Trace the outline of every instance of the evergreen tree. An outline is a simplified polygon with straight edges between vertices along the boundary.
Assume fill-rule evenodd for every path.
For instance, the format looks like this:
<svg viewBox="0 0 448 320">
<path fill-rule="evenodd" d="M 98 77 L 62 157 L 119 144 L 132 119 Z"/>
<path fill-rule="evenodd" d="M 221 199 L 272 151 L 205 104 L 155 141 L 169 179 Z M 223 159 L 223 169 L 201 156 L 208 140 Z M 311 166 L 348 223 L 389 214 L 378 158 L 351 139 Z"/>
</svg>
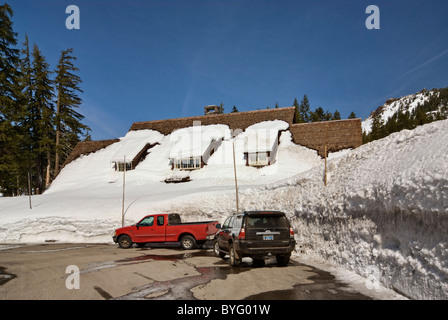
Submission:
<svg viewBox="0 0 448 320">
<path fill-rule="evenodd" d="M 19 183 L 22 189 L 28 191 L 28 173 L 32 178 L 36 160 L 35 153 L 38 148 L 37 135 L 39 130 L 37 122 L 39 118 L 39 111 L 35 109 L 36 105 L 32 103 L 33 99 L 32 83 L 33 79 L 33 74 L 32 61 L 29 48 L 28 36 L 25 36 L 25 40 L 21 51 L 19 84 L 20 88 L 20 101 L 21 109 L 23 113 L 21 125 L 23 136 L 20 146 L 20 155 L 16 155 L 16 159 L 21 156 L 19 160 L 21 168 L 20 169 Z"/>
<path fill-rule="evenodd" d="M 309 122 L 310 120 L 310 114 L 309 116 L 310 110 L 310 104 L 307 96 L 306 93 L 300 103 L 299 110 L 300 117 L 303 123 L 304 122 Z"/>
<path fill-rule="evenodd" d="M 348 119 L 356 119 L 357 118 L 356 114 L 352 111 L 349 116 Z"/>
<path fill-rule="evenodd" d="M 332 120 L 341 120 L 341 116 L 338 110 L 336 110 L 333 114 Z"/>
<path fill-rule="evenodd" d="M 76 109 L 80 107 L 82 101 L 78 94 L 84 92 L 80 89 L 81 79 L 76 73 L 79 69 L 74 64 L 76 57 L 72 56 L 74 50 L 70 48 L 62 52 L 59 62 L 56 69 L 55 88 L 57 95 L 57 104 L 55 122 L 56 120 L 56 144 L 55 165 L 54 174 L 57 175 L 61 164 L 75 146 L 77 142 L 81 141 L 81 137 L 87 135 L 90 130 L 88 126 L 81 123 L 84 118 Z"/>
<path fill-rule="evenodd" d="M 374 118 L 372 124 L 369 140 L 372 141 L 379 139 L 385 136 L 384 133 L 383 126 L 383 122 L 381 118 L 381 114 L 380 114 L 375 117 Z"/>
<path fill-rule="evenodd" d="M 316 122 L 323 121 L 327 120 L 327 115 L 323 109 L 322 107 L 319 107 L 314 110 L 316 111 L 311 111 L 310 114 L 310 121 L 312 122 Z"/>
<path fill-rule="evenodd" d="M 50 182 L 50 176 L 51 160 L 54 148 L 54 121 L 53 88 L 53 83 L 50 77 L 49 65 L 36 44 L 33 47 L 32 79 L 31 90 L 33 93 L 33 98 L 31 103 L 33 110 L 36 110 L 38 117 L 36 122 L 37 126 L 37 133 L 34 138 L 37 143 L 37 150 L 33 150 L 36 155 L 36 161 L 37 187 L 39 192 L 43 192 Z"/>
<path fill-rule="evenodd" d="M 11 195 L 15 193 L 19 168 L 15 156 L 19 151 L 20 131 L 20 106 L 18 102 L 18 98 L 20 89 L 17 83 L 18 76 L 19 52 L 15 47 L 17 43 L 17 34 L 13 31 L 11 19 L 14 13 L 11 8 L 7 3 L 0 6 L 0 192 L 6 195 Z"/>
<path fill-rule="evenodd" d="M 223 114 L 224 112 L 224 106 L 222 102 L 221 102 L 219 106 L 218 107 L 218 112 L 216 113 L 220 114 Z"/>
<path fill-rule="evenodd" d="M 297 98 L 295 98 L 293 104 L 293 105 L 295 108 L 294 119 L 294 123 L 300 123 L 304 122 L 300 115 L 299 104 L 297 100 Z"/>
<path fill-rule="evenodd" d="M 235 107 L 237 106 L 233 106 L 231 113 L 235 113 L 240 111 Z"/>
</svg>

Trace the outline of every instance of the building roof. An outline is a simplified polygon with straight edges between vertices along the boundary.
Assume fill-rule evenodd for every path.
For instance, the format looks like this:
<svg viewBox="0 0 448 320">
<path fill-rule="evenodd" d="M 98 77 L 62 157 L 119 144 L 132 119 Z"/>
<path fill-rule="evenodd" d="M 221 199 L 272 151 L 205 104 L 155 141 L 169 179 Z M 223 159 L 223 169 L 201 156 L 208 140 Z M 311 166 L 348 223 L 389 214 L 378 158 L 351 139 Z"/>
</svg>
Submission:
<svg viewBox="0 0 448 320">
<path fill-rule="evenodd" d="M 164 136 L 160 133 L 156 131 L 150 130 L 141 130 L 139 131 L 131 131 L 126 134 L 126 136 L 120 139 L 120 147 L 111 159 L 111 162 L 123 162 L 126 156 L 126 162 L 131 162 L 142 150 L 148 144 L 155 144 L 161 142 Z"/>
<path fill-rule="evenodd" d="M 279 120 L 275 120 L 273 121 L 266 121 L 255 124 L 247 128 L 238 138 L 245 140 L 244 148 L 244 152 L 252 153 L 261 152 L 265 152 L 272 151 L 276 143 L 278 143 L 278 135 L 279 131 L 283 131 L 288 129 L 289 125 L 287 122 Z"/>
</svg>

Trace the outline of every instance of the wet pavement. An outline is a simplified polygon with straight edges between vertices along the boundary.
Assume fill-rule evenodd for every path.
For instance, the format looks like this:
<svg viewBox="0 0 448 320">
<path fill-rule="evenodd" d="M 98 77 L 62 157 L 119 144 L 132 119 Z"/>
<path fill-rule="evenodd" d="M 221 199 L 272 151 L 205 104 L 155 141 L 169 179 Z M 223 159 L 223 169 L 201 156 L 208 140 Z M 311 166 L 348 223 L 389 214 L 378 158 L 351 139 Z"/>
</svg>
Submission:
<svg viewBox="0 0 448 320">
<path fill-rule="evenodd" d="M 0 299 L 58 299 L 181 300 L 311 300 L 363 300 L 372 298 L 352 290 L 348 284 L 340 282 L 330 273 L 300 263 L 292 259 L 286 268 L 277 266 L 275 258 L 267 260 L 265 266 L 254 267 L 250 258 L 244 258 L 240 267 L 231 267 L 227 258 L 221 259 L 214 256 L 212 249 L 187 251 L 174 247 L 170 248 L 155 246 L 123 250 L 114 245 L 94 244 L 60 244 L 56 243 L 10 248 L 0 251 Z M 71 290 L 67 288 L 66 281 L 72 275 L 65 272 L 68 265 L 79 266 L 80 290 Z"/>
</svg>

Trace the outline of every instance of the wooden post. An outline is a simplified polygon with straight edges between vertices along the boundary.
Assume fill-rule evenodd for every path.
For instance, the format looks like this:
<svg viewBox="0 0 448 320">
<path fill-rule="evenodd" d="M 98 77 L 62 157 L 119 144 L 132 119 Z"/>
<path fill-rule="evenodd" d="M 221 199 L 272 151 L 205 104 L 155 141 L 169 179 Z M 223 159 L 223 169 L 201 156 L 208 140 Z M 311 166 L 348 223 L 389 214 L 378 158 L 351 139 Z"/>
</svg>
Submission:
<svg viewBox="0 0 448 320">
<path fill-rule="evenodd" d="M 234 170 L 235 180 L 236 198 L 236 214 L 240 213 L 239 212 L 239 207 L 238 192 L 237 177 L 236 170 L 235 153 L 235 143 L 233 140 L 233 154 Z"/>
<path fill-rule="evenodd" d="M 28 185 L 29 199 L 29 203 L 30 209 L 32 209 L 31 194 L 31 183 L 30 172 L 28 172 Z"/>
<path fill-rule="evenodd" d="M 325 151 L 324 149 L 325 157 L 325 170 L 324 183 L 326 187 L 327 185 L 327 145 L 325 145 Z"/>
<path fill-rule="evenodd" d="M 125 192 L 125 185 L 126 167 L 126 156 L 124 156 L 124 162 L 123 179 L 123 187 L 122 204 L 122 228 L 124 225 L 124 210 Z"/>
</svg>

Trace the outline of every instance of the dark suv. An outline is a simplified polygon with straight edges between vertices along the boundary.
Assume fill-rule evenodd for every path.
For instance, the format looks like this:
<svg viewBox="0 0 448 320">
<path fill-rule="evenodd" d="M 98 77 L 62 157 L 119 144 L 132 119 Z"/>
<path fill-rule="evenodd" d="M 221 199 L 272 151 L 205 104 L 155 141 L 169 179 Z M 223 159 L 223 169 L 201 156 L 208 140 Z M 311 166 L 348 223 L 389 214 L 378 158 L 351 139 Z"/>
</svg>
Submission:
<svg viewBox="0 0 448 320">
<path fill-rule="evenodd" d="M 214 249 L 215 255 L 224 258 L 226 254 L 230 254 L 230 264 L 233 266 L 239 266 L 243 257 L 251 257 L 255 265 L 263 265 L 267 255 L 275 255 L 278 265 L 285 266 L 289 263 L 291 253 L 295 247 L 294 232 L 288 220 L 283 212 L 275 211 L 249 211 L 242 214 L 235 215 L 228 217 L 217 233 Z"/>
</svg>

